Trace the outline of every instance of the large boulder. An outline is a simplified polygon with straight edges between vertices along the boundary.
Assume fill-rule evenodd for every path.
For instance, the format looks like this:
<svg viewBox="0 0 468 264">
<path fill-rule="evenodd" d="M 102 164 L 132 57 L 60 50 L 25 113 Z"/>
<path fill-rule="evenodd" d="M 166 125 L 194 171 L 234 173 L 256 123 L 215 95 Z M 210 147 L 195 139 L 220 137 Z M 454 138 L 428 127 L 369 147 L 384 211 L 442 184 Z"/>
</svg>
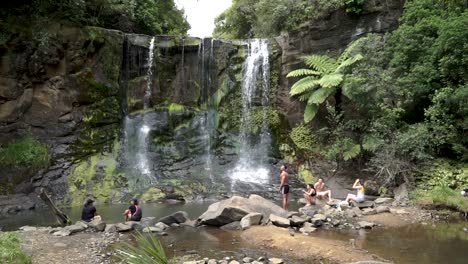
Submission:
<svg viewBox="0 0 468 264">
<path fill-rule="evenodd" d="M 154 217 L 145 217 L 141 219 L 140 223 L 143 227 L 144 228 L 153 226 L 157 223 L 160 222 Z"/>
<path fill-rule="evenodd" d="M 379 197 L 381 198 L 377 198 L 374 202 L 377 204 L 382 204 L 389 203 L 393 202 L 393 198 L 385 197 Z"/>
<path fill-rule="evenodd" d="M 236 221 L 240 221 L 242 218 L 250 213 L 258 213 L 262 214 L 264 219 L 268 219 L 271 214 L 286 218 L 288 216 L 288 212 L 281 208 L 281 207 L 266 199 L 257 195 L 252 195 L 248 198 L 238 196 L 234 196 L 228 199 L 210 205 L 207 211 L 198 218 L 198 223 L 208 225 L 221 226 Z"/>
<path fill-rule="evenodd" d="M 368 195 L 379 195 L 379 192 L 380 186 L 376 181 L 370 180 L 366 180 L 363 185 L 365 190 L 365 194 Z"/>
<path fill-rule="evenodd" d="M 291 225 L 294 226 L 301 226 L 306 222 L 307 222 L 308 219 L 305 217 L 293 215 L 290 219 Z"/>
<path fill-rule="evenodd" d="M 93 229 L 98 232 L 103 232 L 106 228 L 106 223 L 99 219 L 96 219 L 88 223 L 88 227 L 89 227 Z"/>
<path fill-rule="evenodd" d="M 184 223 L 190 220 L 187 212 L 183 211 L 179 211 L 167 216 L 166 216 L 162 218 L 155 222 L 161 222 L 167 225 L 178 224 Z"/>
</svg>

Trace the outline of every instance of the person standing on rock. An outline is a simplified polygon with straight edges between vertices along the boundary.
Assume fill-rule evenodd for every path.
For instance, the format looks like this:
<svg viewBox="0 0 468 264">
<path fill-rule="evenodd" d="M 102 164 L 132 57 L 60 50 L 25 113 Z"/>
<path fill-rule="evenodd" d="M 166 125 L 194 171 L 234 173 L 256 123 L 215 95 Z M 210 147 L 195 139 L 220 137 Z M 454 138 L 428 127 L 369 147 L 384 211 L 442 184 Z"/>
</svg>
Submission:
<svg viewBox="0 0 468 264">
<path fill-rule="evenodd" d="M 82 210 L 81 220 L 85 222 L 90 222 L 94 220 L 99 219 L 100 221 L 100 217 L 97 213 L 96 207 L 94 205 L 94 200 L 90 199 L 87 199 Z"/>
<path fill-rule="evenodd" d="M 327 197 L 328 195 L 328 202 L 331 202 L 332 200 L 331 195 L 332 197 L 331 190 L 326 190 L 325 192 L 325 184 L 323 180 L 323 178 L 319 178 L 318 182 L 314 184 L 315 189 L 317 193 L 317 197 Z"/>
<path fill-rule="evenodd" d="M 130 221 L 140 221 L 142 217 L 142 211 L 137 199 L 135 198 L 130 201 L 131 205 L 124 213 L 125 218 L 125 222 Z"/>
<path fill-rule="evenodd" d="M 288 178 L 287 167 L 286 165 L 282 165 L 280 169 L 281 173 L 280 174 L 280 193 L 282 194 L 283 198 L 283 209 L 288 210 L 288 195 L 289 191 Z"/>
</svg>

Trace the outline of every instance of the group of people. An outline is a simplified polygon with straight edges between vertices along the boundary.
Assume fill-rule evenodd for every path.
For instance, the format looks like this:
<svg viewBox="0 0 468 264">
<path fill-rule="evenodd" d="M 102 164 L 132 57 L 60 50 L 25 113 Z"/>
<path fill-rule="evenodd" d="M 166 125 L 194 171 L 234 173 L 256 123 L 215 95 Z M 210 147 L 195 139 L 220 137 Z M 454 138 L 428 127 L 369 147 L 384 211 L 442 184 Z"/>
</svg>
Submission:
<svg viewBox="0 0 468 264">
<path fill-rule="evenodd" d="M 135 198 L 130 201 L 130 205 L 128 209 L 125 210 L 123 214 L 125 221 L 125 222 L 130 221 L 140 221 L 142 217 L 142 210 L 137 199 L 136 200 Z M 90 199 L 87 199 L 82 210 L 81 220 L 85 222 L 90 222 L 94 220 L 101 220 L 101 218 L 98 214 L 96 208 L 94 204 L 94 200 Z"/>
<path fill-rule="evenodd" d="M 306 206 L 309 206 L 315 204 L 317 198 L 322 198 L 327 199 L 328 203 L 332 201 L 332 195 L 331 190 L 326 190 L 325 183 L 323 178 L 319 178 L 315 184 L 307 184 L 306 189 L 307 190 L 303 190 L 303 195 L 306 202 Z M 288 184 L 289 176 L 287 172 L 287 166 L 283 165 L 280 169 L 280 192 L 283 196 L 283 209 L 288 210 L 288 196 L 290 188 Z M 357 190 L 357 194 L 348 194 L 345 201 L 349 203 L 350 201 L 363 202 L 365 198 L 364 192 L 364 188 L 359 179 L 357 179 L 353 184 L 352 188 Z"/>
</svg>

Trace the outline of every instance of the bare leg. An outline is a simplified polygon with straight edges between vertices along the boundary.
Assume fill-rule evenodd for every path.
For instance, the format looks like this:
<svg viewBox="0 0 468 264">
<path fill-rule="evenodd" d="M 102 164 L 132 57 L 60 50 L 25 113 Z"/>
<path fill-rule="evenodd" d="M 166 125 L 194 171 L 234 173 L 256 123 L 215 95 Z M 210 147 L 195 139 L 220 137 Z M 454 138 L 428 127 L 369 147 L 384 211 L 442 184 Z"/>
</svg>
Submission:
<svg viewBox="0 0 468 264">
<path fill-rule="evenodd" d="M 283 194 L 283 208 L 284 210 L 288 210 L 288 194 Z"/>
<path fill-rule="evenodd" d="M 351 199 L 352 200 L 356 200 L 356 195 L 352 194 L 348 194 L 346 200 L 345 201 L 349 203 Z"/>
<path fill-rule="evenodd" d="M 310 195 L 308 195 L 304 193 L 303 196 L 304 194 L 304 198 L 306 201 L 306 206 L 307 206 L 311 205 L 312 201 L 310 200 L 312 200 Z"/>
<path fill-rule="evenodd" d="M 332 201 L 331 194 L 331 190 L 327 190 L 325 195 L 323 196 L 327 195 L 328 197 L 328 201 L 331 202 Z"/>
</svg>

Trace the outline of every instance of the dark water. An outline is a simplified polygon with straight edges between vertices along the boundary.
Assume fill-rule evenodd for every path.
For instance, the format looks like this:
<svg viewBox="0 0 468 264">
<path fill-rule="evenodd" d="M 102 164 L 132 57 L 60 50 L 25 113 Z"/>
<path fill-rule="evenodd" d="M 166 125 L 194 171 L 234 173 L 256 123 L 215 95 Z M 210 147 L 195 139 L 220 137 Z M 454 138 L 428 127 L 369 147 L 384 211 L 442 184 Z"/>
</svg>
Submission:
<svg viewBox="0 0 468 264">
<path fill-rule="evenodd" d="M 8 218 L 0 219 L 0 225 L 3 229 L 5 231 L 17 230 L 19 227 L 27 225 L 34 226 L 52 226 L 57 225 L 54 215 L 48 210 L 39 209 L 21 213 L 16 216 Z M 200 203 L 188 203 L 166 204 L 146 204 L 142 205 L 143 217 L 157 217 L 157 218 L 166 216 L 177 211 L 185 211 L 189 214 L 190 218 L 195 219 L 203 213 L 212 202 L 202 202 Z M 105 222 L 110 223 L 124 222 L 122 214 L 128 207 L 130 205 L 120 204 L 115 204 L 113 205 L 97 205 L 97 210 Z M 62 209 L 71 219 L 73 223 L 79 220 L 81 216 L 81 207 Z"/>
</svg>

